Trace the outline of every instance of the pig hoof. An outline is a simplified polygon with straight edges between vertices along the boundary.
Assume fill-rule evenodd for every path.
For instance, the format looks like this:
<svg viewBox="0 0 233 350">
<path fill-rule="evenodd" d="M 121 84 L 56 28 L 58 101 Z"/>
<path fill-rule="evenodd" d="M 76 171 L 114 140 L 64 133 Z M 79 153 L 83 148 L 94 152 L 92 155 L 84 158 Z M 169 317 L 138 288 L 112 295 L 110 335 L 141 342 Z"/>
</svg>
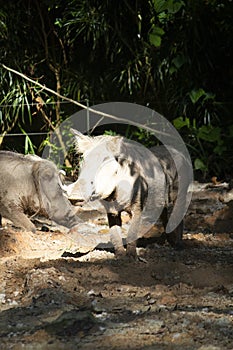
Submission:
<svg viewBox="0 0 233 350">
<path fill-rule="evenodd" d="M 135 260 L 137 260 L 136 245 L 134 243 L 130 244 L 132 243 L 128 243 L 127 246 L 127 254 L 128 258 Z"/>
<path fill-rule="evenodd" d="M 122 261 L 124 263 L 139 261 L 138 260 L 137 254 L 136 256 L 131 254 L 128 254 L 126 251 L 125 253 L 120 255 L 116 255 L 116 259 Z"/>
<path fill-rule="evenodd" d="M 126 252 L 124 248 L 122 247 L 120 248 L 115 248 L 115 257 L 117 258 L 121 258 L 119 259 L 124 258 L 125 258 L 126 254 Z"/>
<path fill-rule="evenodd" d="M 137 255 L 138 254 L 129 254 L 127 253 L 126 257 L 128 261 L 139 261 L 139 259 Z"/>
<path fill-rule="evenodd" d="M 129 255 L 127 253 L 124 259 L 125 262 L 128 263 L 135 263 L 140 262 L 140 261 L 137 255 L 136 256 L 134 255 Z"/>
<path fill-rule="evenodd" d="M 175 249 L 176 250 L 182 250 L 184 247 L 183 242 L 181 237 L 179 237 L 176 235 L 172 233 L 168 234 L 167 235 L 167 241 L 171 247 Z"/>
</svg>

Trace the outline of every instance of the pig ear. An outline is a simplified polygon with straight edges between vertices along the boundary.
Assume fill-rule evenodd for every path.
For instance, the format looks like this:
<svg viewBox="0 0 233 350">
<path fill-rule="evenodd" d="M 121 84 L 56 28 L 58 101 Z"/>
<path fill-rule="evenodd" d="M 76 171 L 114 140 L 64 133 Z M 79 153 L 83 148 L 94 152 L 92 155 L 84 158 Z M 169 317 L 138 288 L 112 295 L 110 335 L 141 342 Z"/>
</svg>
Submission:
<svg viewBox="0 0 233 350">
<path fill-rule="evenodd" d="M 79 153 L 83 153 L 90 149 L 94 147 L 94 140 L 93 138 L 83 134 L 77 130 L 71 128 L 70 130 L 75 136 L 75 141 L 76 149 Z"/>
</svg>

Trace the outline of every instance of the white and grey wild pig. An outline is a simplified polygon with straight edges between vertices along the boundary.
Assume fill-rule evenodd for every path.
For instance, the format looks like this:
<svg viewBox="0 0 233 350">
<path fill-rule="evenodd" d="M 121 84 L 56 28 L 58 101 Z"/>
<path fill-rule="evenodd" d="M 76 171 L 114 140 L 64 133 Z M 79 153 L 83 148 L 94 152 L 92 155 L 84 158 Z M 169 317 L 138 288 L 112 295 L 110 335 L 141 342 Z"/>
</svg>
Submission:
<svg viewBox="0 0 233 350">
<path fill-rule="evenodd" d="M 77 151 L 84 155 L 78 180 L 67 188 L 68 197 L 74 199 L 83 199 L 87 201 L 98 199 L 104 206 L 107 213 L 111 239 L 117 255 L 125 254 L 122 242 L 121 229 L 121 211 L 128 211 L 131 216 L 131 221 L 127 236 L 127 255 L 136 256 L 136 240 L 144 235 L 160 218 L 166 230 L 166 236 L 168 241 L 172 246 L 177 248 L 181 247 L 183 228 L 183 218 L 186 207 L 186 196 L 190 182 L 185 177 L 179 178 L 179 174 L 190 168 L 183 157 L 178 151 L 161 146 L 155 147 L 150 150 L 121 136 L 102 136 L 92 137 L 86 136 L 77 131 L 72 129 L 76 140 Z M 179 186 L 179 196 L 177 195 Z"/>
<path fill-rule="evenodd" d="M 35 231 L 35 226 L 26 214 L 30 215 L 37 214 L 43 215 L 59 224 L 70 228 L 76 225 L 80 222 L 69 201 L 64 195 L 61 186 L 58 169 L 52 162 L 33 155 L 24 155 L 8 151 L 0 151 L 0 215 L 12 221 L 15 226 L 31 231 Z"/>
</svg>

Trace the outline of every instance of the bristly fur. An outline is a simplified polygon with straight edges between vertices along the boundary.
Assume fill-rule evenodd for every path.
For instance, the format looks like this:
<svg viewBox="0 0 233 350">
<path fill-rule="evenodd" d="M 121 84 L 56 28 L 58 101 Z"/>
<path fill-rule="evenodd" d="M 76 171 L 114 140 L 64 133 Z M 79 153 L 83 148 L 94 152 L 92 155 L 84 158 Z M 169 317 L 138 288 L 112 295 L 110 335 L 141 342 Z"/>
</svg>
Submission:
<svg viewBox="0 0 233 350">
<path fill-rule="evenodd" d="M 122 240 L 120 233 L 121 219 L 120 213 L 124 210 L 131 212 L 132 217 L 127 236 L 127 253 L 130 255 L 136 255 L 136 240 L 145 233 L 161 218 L 165 230 L 169 224 L 168 217 L 174 216 L 179 218 L 180 208 L 185 200 L 184 195 L 177 203 L 178 177 L 178 171 L 183 165 L 185 160 L 180 152 L 171 152 L 162 146 L 149 150 L 136 142 L 128 140 L 121 136 L 114 136 L 104 135 L 93 137 L 83 135 L 79 132 L 75 133 L 76 139 L 76 147 L 78 151 L 84 154 L 84 165 L 81 170 L 76 187 L 77 194 L 80 187 L 87 190 L 87 194 L 88 198 L 98 198 L 105 207 L 109 222 L 111 240 L 117 253 L 121 254 L 123 249 Z M 182 239 L 183 225 L 181 221 L 173 231 L 166 234 L 167 240 L 172 246 L 179 247 Z M 96 175 L 104 162 L 113 161 L 113 165 L 109 168 L 106 167 L 106 174 L 102 173 L 100 178 Z M 98 179 L 100 185 L 96 191 L 95 182 Z M 176 157 L 178 168 L 172 157 Z M 114 161 L 118 163 L 119 167 L 115 166 Z M 117 169 L 115 173 L 113 169 Z"/>
</svg>

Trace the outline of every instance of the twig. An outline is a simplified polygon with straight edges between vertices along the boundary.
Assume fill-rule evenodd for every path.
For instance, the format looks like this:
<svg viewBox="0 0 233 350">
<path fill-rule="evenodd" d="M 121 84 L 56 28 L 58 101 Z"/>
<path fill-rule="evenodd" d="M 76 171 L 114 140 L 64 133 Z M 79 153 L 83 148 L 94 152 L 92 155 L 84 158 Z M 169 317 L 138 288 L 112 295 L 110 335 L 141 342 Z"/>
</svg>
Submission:
<svg viewBox="0 0 233 350">
<path fill-rule="evenodd" d="M 40 83 L 30 78 L 24 74 L 18 71 L 6 66 L 7 65 L 2 64 L 2 67 L 6 69 L 11 72 L 16 74 L 36 85 L 40 87 L 44 90 L 49 92 L 58 97 L 63 99 L 80 107 L 84 109 L 88 109 L 89 111 L 105 117 L 108 117 L 117 120 L 126 121 L 124 120 L 131 122 L 131 121 L 124 118 L 116 117 L 116 116 L 105 113 L 91 108 L 79 102 L 67 97 L 62 95 Z M 143 127 L 143 125 L 139 123 L 140 127 Z"/>
<path fill-rule="evenodd" d="M 102 117 L 110 118 L 119 122 L 120 121 L 126 123 L 132 124 L 137 127 L 142 128 L 150 132 L 155 133 L 155 129 L 137 122 L 129 120 L 130 119 L 120 117 L 100 111 L 96 110 L 81 103 L 77 101 L 62 95 L 59 93 L 51 89 L 28 77 L 24 74 L 17 71 L 3 64 L 1 64 L 1 66 L 9 71 L 18 75 L 36 85 L 40 87 L 44 90 L 47 91 L 60 98 L 76 105 L 84 109 L 101 116 Z M 160 130 L 159 133 L 161 135 L 168 136 L 170 137 L 171 135 L 167 133 Z"/>
</svg>

